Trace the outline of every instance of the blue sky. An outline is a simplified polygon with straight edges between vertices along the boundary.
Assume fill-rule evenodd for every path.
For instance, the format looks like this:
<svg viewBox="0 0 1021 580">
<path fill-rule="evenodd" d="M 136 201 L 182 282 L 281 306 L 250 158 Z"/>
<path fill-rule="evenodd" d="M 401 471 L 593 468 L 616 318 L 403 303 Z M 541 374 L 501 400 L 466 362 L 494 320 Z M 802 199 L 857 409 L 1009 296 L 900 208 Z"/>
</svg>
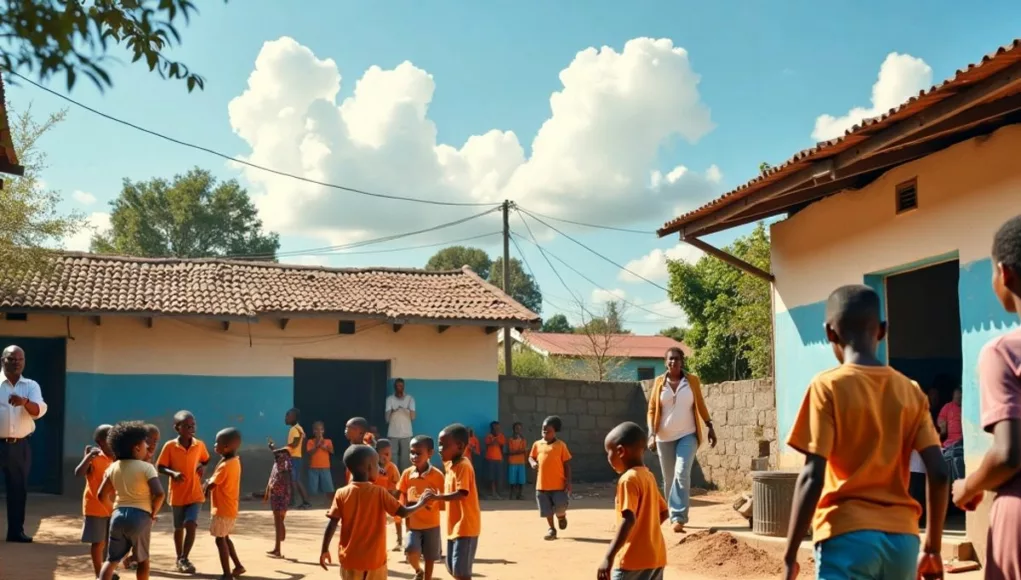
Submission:
<svg viewBox="0 0 1021 580">
<path fill-rule="evenodd" d="M 384 193 L 444 200 L 490 202 L 509 197 L 529 209 L 567 219 L 652 231 L 679 210 L 689 209 L 752 178 L 761 160 L 776 163 L 877 108 L 885 108 L 1011 40 L 1021 24 L 1021 3 L 986 2 L 983 10 L 953 2 L 740 2 L 393 2 L 306 1 L 299 5 L 261 0 L 206 3 L 172 54 L 207 78 L 206 91 L 187 94 L 182 83 L 164 82 L 141 66 L 112 65 L 115 87 L 102 94 L 82 81 L 71 96 L 89 106 L 177 138 L 291 172 Z M 65 208 L 86 212 L 98 225 L 124 179 L 168 178 L 198 165 L 224 178 L 239 178 L 259 201 L 266 223 L 282 233 L 287 260 L 335 266 L 421 266 L 437 248 L 365 254 L 303 254 L 305 250 L 416 230 L 477 213 L 478 207 L 441 207 L 368 199 L 231 167 L 221 159 L 152 138 L 71 106 L 67 120 L 43 141 L 51 163 L 43 178 L 65 196 Z M 532 221 L 540 243 L 603 287 L 658 314 L 631 307 L 625 316 L 635 332 L 650 333 L 682 321 L 659 287 L 622 276 L 618 269 Z M 697 258 L 673 240 L 555 224 L 585 244 L 663 284 L 662 256 Z M 521 244 L 546 296 L 543 316 L 574 308 L 567 291 L 531 243 Z M 459 239 L 499 229 L 498 217 L 493 215 L 438 232 L 363 248 L 386 250 Z M 9 87 L 7 98 L 16 110 L 31 101 L 39 114 L 68 105 L 32 87 Z M 607 294 L 554 261 L 571 292 L 590 303 Z M 498 236 L 473 242 L 494 254 L 499 251 Z M 710 241 L 723 246 L 744 230 L 715 235 Z M 559 109 L 551 114 L 551 93 L 563 92 Z M 605 51 L 575 58 L 590 46 Z M 511 228 L 528 236 L 516 217 Z M 49 86 L 64 92 L 61 78 Z"/>
</svg>

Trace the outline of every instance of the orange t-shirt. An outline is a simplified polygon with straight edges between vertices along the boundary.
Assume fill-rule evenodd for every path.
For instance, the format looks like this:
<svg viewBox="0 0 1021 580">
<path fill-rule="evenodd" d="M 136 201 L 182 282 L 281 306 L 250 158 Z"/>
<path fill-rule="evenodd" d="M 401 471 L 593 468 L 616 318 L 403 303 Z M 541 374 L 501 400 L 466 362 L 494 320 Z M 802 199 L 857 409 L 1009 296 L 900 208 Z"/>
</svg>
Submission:
<svg viewBox="0 0 1021 580">
<path fill-rule="evenodd" d="M 502 461 L 503 457 L 503 449 L 506 444 L 506 437 L 502 434 L 495 435 L 491 434 L 488 434 L 485 439 L 486 448 L 485 457 L 487 460 L 498 461 Z"/>
<path fill-rule="evenodd" d="M 392 461 L 384 466 L 381 466 L 373 483 L 389 491 L 393 491 L 397 489 L 397 485 L 400 479 L 400 473 L 398 468 Z"/>
<path fill-rule="evenodd" d="M 570 451 L 564 442 L 558 439 L 550 443 L 543 438 L 534 443 L 531 449 L 530 457 L 537 460 L 538 466 L 536 486 L 537 491 L 558 491 L 565 490 L 567 486 L 566 472 L 564 464 L 572 458 Z"/>
<path fill-rule="evenodd" d="M 205 497 L 202 491 L 202 483 L 197 471 L 200 464 L 207 464 L 210 460 L 210 456 L 204 443 L 196 438 L 192 438 L 192 444 L 186 449 L 177 438 L 167 441 L 162 450 L 157 461 L 157 466 L 161 466 L 182 474 L 182 480 L 178 482 L 170 478 L 169 506 L 184 506 L 199 503 L 204 503 Z"/>
<path fill-rule="evenodd" d="M 210 484 L 215 484 L 210 493 L 211 515 L 226 518 L 237 518 L 239 509 L 241 466 L 239 457 L 235 456 L 228 459 L 223 459 L 218 463 L 210 480 Z"/>
<path fill-rule="evenodd" d="M 623 520 L 622 513 L 627 510 L 634 514 L 635 522 L 630 534 L 617 554 L 613 568 L 624 570 L 645 570 L 665 567 L 667 562 L 666 546 L 661 527 L 661 513 L 667 511 L 667 506 L 660 492 L 655 477 L 646 466 L 628 469 L 619 479 L 616 490 L 615 507 L 619 522 Z"/>
<path fill-rule="evenodd" d="M 465 451 L 465 456 L 470 459 L 474 455 L 481 454 L 480 444 L 478 438 L 472 435 L 469 439 L 469 444 Z"/>
<path fill-rule="evenodd" d="M 310 454 L 309 461 L 309 468 L 314 469 L 329 469 L 331 466 L 331 457 L 330 455 L 333 450 L 333 442 L 329 439 L 323 439 L 323 447 L 316 449 L 316 442 L 315 438 L 310 438 L 306 444 L 306 451 Z"/>
<path fill-rule="evenodd" d="M 336 491 L 332 505 L 327 515 L 329 518 L 340 521 L 340 532 L 338 562 L 341 568 L 346 570 L 367 571 L 375 570 L 385 565 L 387 560 L 386 544 L 387 532 L 386 515 L 395 515 L 401 506 L 397 499 L 381 487 L 368 482 L 354 482 Z"/>
<path fill-rule="evenodd" d="M 113 463 L 113 459 L 101 452 L 92 459 L 85 477 L 86 483 L 83 493 L 83 516 L 110 517 L 112 513 L 113 501 L 102 501 L 98 494 L 108 468 Z"/>
<path fill-rule="evenodd" d="M 469 493 L 459 501 L 449 501 L 447 508 L 447 538 L 451 539 L 463 537 L 478 537 L 481 532 L 481 513 L 474 469 L 466 456 L 456 462 L 447 462 L 444 486 L 444 495 L 464 490 Z"/>
<path fill-rule="evenodd" d="M 512 454 L 508 454 L 508 463 L 512 465 L 525 464 L 525 455 L 527 451 L 527 442 L 523 437 L 517 438 L 512 437 L 508 441 L 508 449 Z M 513 454 L 513 452 L 520 452 L 517 454 Z"/>
<path fill-rule="evenodd" d="M 908 491 L 911 452 L 941 445 L 931 418 L 928 399 L 917 384 L 892 368 L 845 364 L 816 376 L 808 387 L 787 444 L 803 453 L 818 455 L 827 460 L 823 487 L 813 520 L 813 541 L 818 542 L 849 532 L 865 530 L 918 535 L 921 508 Z"/>
<path fill-rule="evenodd" d="M 444 473 L 430 464 L 426 472 L 421 473 L 413 466 L 405 470 L 401 476 L 397 488 L 401 492 L 400 500 L 403 505 L 414 505 L 426 490 L 431 489 L 438 494 L 444 489 L 445 483 Z M 408 519 L 408 529 L 413 530 L 425 530 L 440 527 L 440 513 L 443 509 L 444 502 L 436 501 L 428 504 L 412 514 Z"/>
</svg>

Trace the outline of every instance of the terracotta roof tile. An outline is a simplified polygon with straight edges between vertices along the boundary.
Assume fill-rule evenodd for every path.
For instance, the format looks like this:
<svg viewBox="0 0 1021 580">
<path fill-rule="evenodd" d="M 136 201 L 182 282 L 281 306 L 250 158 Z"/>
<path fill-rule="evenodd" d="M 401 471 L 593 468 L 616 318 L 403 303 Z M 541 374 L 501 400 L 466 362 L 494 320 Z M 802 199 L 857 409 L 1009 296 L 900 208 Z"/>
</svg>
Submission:
<svg viewBox="0 0 1021 580">
<path fill-rule="evenodd" d="M 211 259 L 158 259 L 118 257 L 68 253 L 54 259 L 54 268 L 47 276 L 36 272 L 23 276 L 0 301 L 0 310 L 40 310 L 88 314 L 189 315 L 254 318 L 263 315 L 346 315 L 393 320 L 477 321 L 516 322 L 526 327 L 540 322 L 538 316 L 468 269 L 438 272 L 380 268 L 344 269 Z"/>
<path fill-rule="evenodd" d="M 1021 60 L 1021 39 L 1015 39 L 1009 44 L 999 47 L 995 52 L 985 55 L 980 62 L 969 64 L 966 69 L 959 69 L 954 76 L 934 86 L 879 116 L 866 119 L 848 129 L 843 136 L 819 143 L 799 152 L 783 163 L 772 167 L 743 185 L 696 209 L 686 213 L 666 223 L 658 232 L 661 237 L 677 231 L 687 223 L 695 219 L 711 213 L 803 168 L 810 162 L 831 157 L 851 148 L 876 133 L 894 124 L 919 113 L 975 83 L 987 78 Z"/>
<path fill-rule="evenodd" d="M 627 334 L 618 334 L 609 339 L 605 356 L 625 358 L 663 358 L 668 348 L 679 347 L 687 355 L 691 355 L 691 349 L 683 343 L 665 336 L 647 336 Z M 584 356 L 593 354 L 592 340 L 584 334 L 548 333 L 525 331 L 522 335 L 523 340 L 532 346 L 551 355 L 572 356 Z M 599 340 L 604 340 L 600 335 Z"/>
</svg>

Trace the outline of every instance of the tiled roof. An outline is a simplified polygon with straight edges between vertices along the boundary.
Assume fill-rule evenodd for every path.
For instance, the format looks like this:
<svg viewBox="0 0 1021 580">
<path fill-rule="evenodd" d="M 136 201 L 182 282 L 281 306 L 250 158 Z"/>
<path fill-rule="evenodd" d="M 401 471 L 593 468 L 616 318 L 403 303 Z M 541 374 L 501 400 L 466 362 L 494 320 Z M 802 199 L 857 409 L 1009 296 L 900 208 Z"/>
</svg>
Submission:
<svg viewBox="0 0 1021 580">
<path fill-rule="evenodd" d="M 2 77 L 0 75 L 0 172 L 18 175 L 23 174 L 24 170 L 19 163 L 12 139 L 6 102 L 4 85 Z"/>
<path fill-rule="evenodd" d="M 667 222 L 657 233 L 662 236 L 678 231 L 686 224 L 696 219 L 719 210 L 762 188 L 788 176 L 803 168 L 812 162 L 831 157 L 850 149 L 874 134 L 894 124 L 920 113 L 966 88 L 999 72 L 1021 60 L 1021 38 L 1010 43 L 983 57 L 980 62 L 971 64 L 965 69 L 959 69 L 953 77 L 920 93 L 882 115 L 864 120 L 847 130 L 843 136 L 819 143 L 797 153 L 784 163 L 772 167 L 743 185 L 696 209 Z"/>
<path fill-rule="evenodd" d="M 71 314 L 118 314 L 255 318 L 261 316 L 313 315 L 383 319 L 408 322 L 517 323 L 524 327 L 539 323 L 538 316 L 468 269 L 437 272 L 380 268 L 338 269 L 215 259 L 162 259 L 118 257 L 68 253 L 54 259 L 54 268 L 48 275 L 37 273 L 23 277 L 0 302 L 0 310 L 61 312 Z"/>
<path fill-rule="evenodd" d="M 624 358 L 664 358 L 667 348 L 678 347 L 687 355 L 691 355 L 691 350 L 687 345 L 665 336 L 644 336 L 628 334 L 610 335 L 607 340 L 602 336 L 597 337 L 601 346 L 607 346 L 605 356 Z M 591 355 L 593 348 L 592 339 L 585 334 L 547 333 L 525 331 L 522 335 L 522 339 L 531 346 L 548 354 L 564 356 L 580 356 Z"/>
</svg>

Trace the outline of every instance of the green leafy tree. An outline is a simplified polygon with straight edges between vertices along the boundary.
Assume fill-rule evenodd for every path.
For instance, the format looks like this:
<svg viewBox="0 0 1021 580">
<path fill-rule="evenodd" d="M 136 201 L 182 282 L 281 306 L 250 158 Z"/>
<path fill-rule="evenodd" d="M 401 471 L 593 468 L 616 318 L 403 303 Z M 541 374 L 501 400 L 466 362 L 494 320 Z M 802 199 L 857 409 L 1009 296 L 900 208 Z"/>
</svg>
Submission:
<svg viewBox="0 0 1021 580">
<path fill-rule="evenodd" d="M 555 314 L 544 322 L 541 329 L 541 332 L 546 333 L 572 333 L 573 329 L 567 318 L 564 314 Z"/>
<path fill-rule="evenodd" d="M 535 313 L 541 313 L 542 303 L 542 296 L 540 288 L 534 278 L 523 270 L 521 261 L 515 258 L 511 258 L 509 263 L 510 277 L 510 289 L 509 294 L 516 300 Z M 503 257 L 496 259 L 492 264 L 488 279 L 490 283 L 503 288 Z"/>
<path fill-rule="evenodd" d="M 113 85 L 105 66 L 112 59 L 108 53 L 115 48 L 126 50 L 134 62 L 143 61 L 149 69 L 165 79 L 184 80 L 189 91 L 203 87 L 205 81 L 182 63 L 168 58 L 165 52 L 182 41 L 178 29 L 182 22 L 186 24 L 198 12 L 192 0 L 24 0 L 3 2 L 0 12 L 0 68 L 34 74 L 43 82 L 58 74 L 65 74 L 68 90 L 72 89 L 79 75 L 87 77 L 101 90 Z"/>
<path fill-rule="evenodd" d="M 630 334 L 630 331 L 623 328 L 623 312 L 625 308 L 621 302 L 615 301 L 610 301 L 604 304 L 602 313 L 597 315 L 582 307 L 582 316 L 584 323 L 575 329 L 575 333 L 582 334 L 594 333 L 605 335 Z"/>
<path fill-rule="evenodd" d="M 54 112 L 41 122 L 35 121 L 30 105 L 14 116 L 9 128 L 18 161 L 25 170 L 21 177 L 5 176 L 0 194 L 0 259 L 4 274 L 0 279 L 0 285 L 6 286 L 20 273 L 46 271 L 49 265 L 50 249 L 78 231 L 84 224 L 84 217 L 78 214 L 62 215 L 57 210 L 61 197 L 59 193 L 46 188 L 41 177 L 47 166 L 47 155 L 40 147 L 40 140 L 54 127 L 64 120 L 67 111 Z"/>
<path fill-rule="evenodd" d="M 111 203 L 111 230 L 94 236 L 91 247 L 93 252 L 150 257 L 178 257 L 187 258 L 232 256 L 242 258 L 273 260 L 280 245 L 277 233 L 263 233 L 261 221 L 246 191 L 234 180 L 218 183 L 208 171 L 196 168 L 183 175 L 177 175 L 170 181 L 158 177 L 144 182 L 124 181 L 121 195 Z"/>
<path fill-rule="evenodd" d="M 515 348 L 512 358 L 514 376 L 529 378 L 572 378 L 569 361 L 562 361 L 554 357 L 546 357 L 528 348 Z M 498 374 L 505 374 L 505 362 L 501 351 L 498 361 Z"/>
<path fill-rule="evenodd" d="M 492 261 L 484 250 L 477 248 L 461 246 L 450 246 L 439 251 L 430 258 L 425 267 L 426 270 L 436 271 L 447 270 L 456 270 L 465 265 L 469 266 L 474 272 L 484 279 L 489 278 Z"/>
<path fill-rule="evenodd" d="M 663 329 L 659 332 L 659 335 L 668 337 L 679 342 L 684 342 L 687 329 L 685 328 L 675 326 Z"/>
<path fill-rule="evenodd" d="M 668 261 L 670 298 L 686 312 L 690 325 L 683 339 L 695 351 L 688 365 L 706 382 L 768 377 L 772 372 L 772 322 L 769 282 L 745 273 L 713 257 L 704 256 L 694 265 L 680 261 Z M 726 251 L 763 270 L 770 271 L 769 239 L 764 225 L 760 223 L 752 233 L 735 241 Z"/>
</svg>

